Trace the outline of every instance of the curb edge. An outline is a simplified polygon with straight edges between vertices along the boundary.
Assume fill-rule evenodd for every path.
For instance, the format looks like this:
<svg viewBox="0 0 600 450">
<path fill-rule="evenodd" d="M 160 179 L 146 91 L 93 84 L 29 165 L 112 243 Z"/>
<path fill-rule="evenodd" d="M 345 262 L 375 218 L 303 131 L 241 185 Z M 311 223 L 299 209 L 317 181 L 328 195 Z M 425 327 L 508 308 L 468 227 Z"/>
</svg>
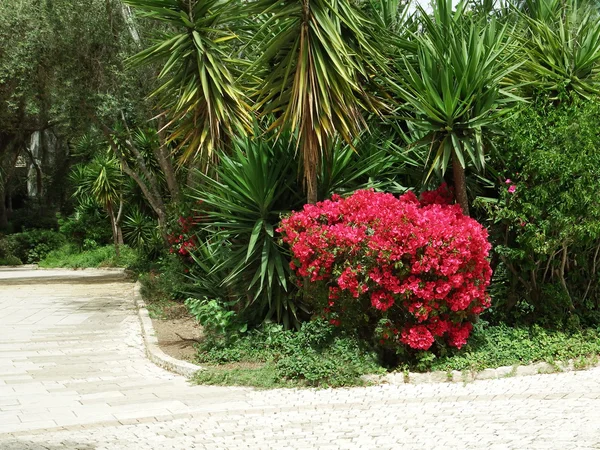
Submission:
<svg viewBox="0 0 600 450">
<path fill-rule="evenodd" d="M 160 348 L 153 325 L 141 293 L 141 284 L 138 280 L 134 286 L 134 301 L 141 326 L 144 343 L 148 359 L 158 366 L 166 370 L 185 377 L 189 379 L 197 372 L 204 369 L 203 367 L 171 357 L 165 353 Z"/>
</svg>

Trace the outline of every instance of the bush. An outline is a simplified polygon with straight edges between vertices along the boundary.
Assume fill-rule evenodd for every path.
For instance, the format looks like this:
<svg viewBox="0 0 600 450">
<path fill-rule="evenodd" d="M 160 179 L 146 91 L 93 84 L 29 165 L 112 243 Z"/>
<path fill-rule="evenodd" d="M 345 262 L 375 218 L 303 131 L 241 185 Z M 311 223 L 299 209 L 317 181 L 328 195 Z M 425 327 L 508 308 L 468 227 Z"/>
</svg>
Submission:
<svg viewBox="0 0 600 450">
<path fill-rule="evenodd" d="M 500 169 L 500 201 L 490 207 L 490 215 L 494 221 L 495 251 L 500 262 L 495 289 L 497 293 L 496 311 L 498 320 L 525 320 L 554 325 L 562 324 L 566 318 L 576 315 L 591 325 L 600 322 L 600 203 L 597 196 L 600 183 L 600 136 L 597 131 L 600 120 L 600 104 L 598 100 L 582 101 L 565 97 L 561 102 L 540 99 L 522 109 L 516 117 L 505 124 L 505 137 L 496 145 L 502 152 L 495 155 L 495 163 Z"/>
<path fill-rule="evenodd" d="M 75 243 L 81 250 L 90 250 L 108 244 L 112 242 L 112 233 L 105 213 L 92 200 L 80 201 L 75 212 L 70 216 L 65 218 L 59 214 L 57 215 L 60 232 L 67 236 L 70 242 Z"/>
<path fill-rule="evenodd" d="M 15 266 L 22 265 L 22 261 L 16 257 L 12 255 L 9 255 L 5 257 L 0 257 L 0 266 Z"/>
<path fill-rule="evenodd" d="M 397 198 L 392 195 L 367 190 L 359 191 L 345 199 L 335 196 L 331 200 L 311 205 L 283 220 L 280 226 L 284 241 L 290 245 L 293 258 L 292 267 L 305 282 L 305 288 L 317 309 L 321 308 L 331 323 L 365 330 L 383 346 L 398 349 L 429 350 L 436 341 L 441 344 L 443 339 L 451 346 L 459 348 L 465 344 L 476 316 L 489 306 L 489 298 L 485 291 L 492 273 L 487 258 L 490 247 L 485 229 L 474 220 L 463 215 L 458 205 L 448 205 L 450 194 L 444 184 L 440 190 L 424 193 L 420 202 L 412 192 Z M 313 283 L 321 287 L 315 291 Z M 322 295 L 325 288 L 329 295 Z"/>
<path fill-rule="evenodd" d="M 21 261 L 29 264 L 38 262 L 45 257 L 52 251 L 64 245 L 66 241 L 65 237 L 60 233 L 48 230 L 38 230 L 36 229 L 6 236 L 3 240 L 5 242 L 0 245 L 2 252 L 6 252 L 5 257 L 12 255 Z"/>
</svg>

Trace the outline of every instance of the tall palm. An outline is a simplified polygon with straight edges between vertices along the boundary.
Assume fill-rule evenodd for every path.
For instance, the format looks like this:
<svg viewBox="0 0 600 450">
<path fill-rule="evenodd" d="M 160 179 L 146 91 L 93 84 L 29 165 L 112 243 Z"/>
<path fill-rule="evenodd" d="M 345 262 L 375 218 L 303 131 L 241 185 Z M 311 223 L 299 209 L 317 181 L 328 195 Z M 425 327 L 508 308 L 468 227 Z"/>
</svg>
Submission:
<svg viewBox="0 0 600 450">
<path fill-rule="evenodd" d="M 434 4 L 433 16 L 429 16 L 423 9 L 418 8 L 422 27 L 421 32 L 414 35 L 416 50 L 412 56 L 402 58 L 399 69 L 400 73 L 395 88 L 400 98 L 406 102 L 403 106 L 407 118 L 416 128 L 419 139 L 414 143 L 429 147 L 428 163 L 430 175 L 435 169 L 443 173 L 452 166 L 456 197 L 465 214 L 469 213 L 465 170 L 470 165 L 481 172 L 485 163 L 485 148 L 489 141 L 490 133 L 518 98 L 503 83 L 507 76 L 520 66 L 514 62 L 515 46 L 507 24 L 500 25 L 494 17 L 484 18 L 465 11 L 465 4 L 461 2 L 453 12 L 451 0 L 437 0 Z"/>
<path fill-rule="evenodd" d="M 155 91 L 159 106 L 169 119 L 164 128 L 171 130 L 170 141 L 176 142 L 181 152 L 181 161 L 186 162 L 198 156 L 204 164 L 210 160 L 215 149 L 221 146 L 228 136 L 245 133 L 251 130 L 250 108 L 232 70 L 237 65 L 232 55 L 230 42 L 238 37 L 230 30 L 229 25 L 237 20 L 237 2 L 233 0 L 124 0 L 144 17 L 163 23 L 163 32 L 159 41 L 132 58 L 132 63 L 142 65 L 157 63 L 163 64 L 158 76 L 160 85 Z"/>
<path fill-rule="evenodd" d="M 323 155 L 329 151 L 334 137 L 339 136 L 350 143 L 366 125 L 363 113 L 367 111 L 377 111 L 384 106 L 370 91 L 370 84 L 383 65 L 382 53 L 377 44 L 380 40 L 377 26 L 350 0 L 257 0 L 249 4 L 259 19 L 253 43 L 258 49 L 258 57 L 250 72 L 262 80 L 257 93 L 257 108 L 261 114 L 275 116 L 269 130 L 289 130 L 296 138 L 303 166 L 308 202 L 317 201 L 317 176 Z"/>
</svg>

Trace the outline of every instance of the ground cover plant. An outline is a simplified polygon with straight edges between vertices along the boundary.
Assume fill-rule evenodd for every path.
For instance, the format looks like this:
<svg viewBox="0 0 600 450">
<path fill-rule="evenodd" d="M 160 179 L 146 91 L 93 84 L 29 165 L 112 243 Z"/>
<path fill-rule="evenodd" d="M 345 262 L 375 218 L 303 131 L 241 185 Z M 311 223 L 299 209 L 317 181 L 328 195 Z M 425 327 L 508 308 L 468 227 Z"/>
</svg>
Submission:
<svg viewBox="0 0 600 450">
<path fill-rule="evenodd" d="M 240 384 L 263 387 L 325 386 L 338 387 L 364 384 L 360 377 L 367 374 L 382 372 L 375 352 L 355 337 L 344 333 L 323 319 L 317 319 L 304 323 L 299 331 L 285 330 L 279 325 L 267 324 L 262 327 L 219 342 L 211 338 L 199 345 L 198 362 L 208 369 L 198 372 L 195 378 L 197 382 L 211 384 Z"/>
<path fill-rule="evenodd" d="M 436 370 L 442 371 L 455 370 L 463 370 L 476 371 L 504 366 L 526 365 L 538 362 L 546 362 L 557 366 L 556 370 L 561 371 L 556 363 L 567 363 L 572 361 L 576 369 L 582 369 L 598 363 L 600 354 L 600 330 L 593 328 L 566 330 L 554 330 L 541 327 L 537 325 L 531 326 L 510 327 L 504 324 L 493 326 L 484 322 L 475 327 L 470 340 L 461 352 L 452 352 L 439 356 L 424 353 L 411 367 L 419 371 Z"/>
<path fill-rule="evenodd" d="M 80 250 L 76 247 L 72 245 L 66 245 L 48 253 L 39 262 L 39 266 L 43 268 L 70 268 L 75 269 L 88 268 L 129 267 L 135 264 L 138 257 L 137 253 L 133 250 L 125 246 L 121 247 L 119 256 L 116 254 L 114 246 L 103 246 L 87 250 Z"/>
</svg>

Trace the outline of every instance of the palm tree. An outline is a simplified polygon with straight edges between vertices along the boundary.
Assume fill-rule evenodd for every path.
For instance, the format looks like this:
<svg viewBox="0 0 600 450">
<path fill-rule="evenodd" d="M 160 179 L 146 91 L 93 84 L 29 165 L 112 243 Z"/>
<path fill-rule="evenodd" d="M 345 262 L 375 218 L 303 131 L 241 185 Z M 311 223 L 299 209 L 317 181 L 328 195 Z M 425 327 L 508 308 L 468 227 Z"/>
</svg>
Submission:
<svg viewBox="0 0 600 450">
<path fill-rule="evenodd" d="M 164 125 L 163 130 L 173 130 L 168 141 L 177 143 L 181 154 L 181 163 L 198 158 L 205 167 L 214 156 L 214 150 L 222 146 L 229 136 L 238 134 L 243 135 L 250 131 L 252 122 L 250 108 L 233 72 L 237 62 L 231 55 L 231 41 L 238 38 L 228 27 L 238 19 L 237 3 L 233 0 L 123 0 L 127 4 L 134 7 L 141 16 L 163 24 L 161 40 L 132 58 L 131 63 L 135 65 L 163 64 L 158 76 L 160 84 L 153 94 L 158 100 L 158 106 L 169 121 Z"/>
<path fill-rule="evenodd" d="M 369 91 L 374 77 L 383 68 L 383 60 L 377 26 L 350 0 L 257 0 L 248 5 L 257 15 L 257 28 L 252 44 L 257 48 L 258 55 L 249 72 L 262 82 L 258 85 L 256 109 L 264 116 L 275 117 L 268 130 L 288 131 L 295 137 L 302 162 L 308 203 L 317 201 L 317 176 L 323 156 L 331 149 L 333 139 L 338 136 L 350 143 L 366 125 L 364 111 L 379 111 L 384 105 Z"/>
<path fill-rule="evenodd" d="M 482 17 L 466 11 L 464 2 L 459 3 L 453 12 L 451 0 L 436 0 L 433 15 L 429 16 L 423 9 L 418 8 L 422 30 L 413 36 L 416 43 L 414 54 L 400 59 L 398 81 L 392 85 L 404 103 L 405 118 L 416 128 L 419 139 L 414 143 L 428 147 L 429 176 L 436 169 L 443 175 L 451 165 L 453 172 L 455 195 L 465 214 L 470 213 L 466 185 L 466 169 L 470 165 L 481 172 L 485 164 L 485 147 L 490 144 L 490 134 L 515 101 L 519 100 L 503 82 L 521 63 L 514 63 L 516 48 L 508 24 L 500 25 L 495 17 Z"/>
<path fill-rule="evenodd" d="M 71 180 L 76 187 L 76 191 L 73 195 L 85 201 L 85 198 L 90 198 L 103 207 L 110 219 L 112 235 L 115 248 L 116 256 L 120 256 L 119 246 L 123 244 L 123 235 L 121 227 L 121 222 L 124 204 L 122 188 L 124 184 L 124 179 L 117 159 L 106 154 L 100 154 L 93 159 L 89 164 L 83 165 L 75 166 L 70 176 Z"/>
</svg>

